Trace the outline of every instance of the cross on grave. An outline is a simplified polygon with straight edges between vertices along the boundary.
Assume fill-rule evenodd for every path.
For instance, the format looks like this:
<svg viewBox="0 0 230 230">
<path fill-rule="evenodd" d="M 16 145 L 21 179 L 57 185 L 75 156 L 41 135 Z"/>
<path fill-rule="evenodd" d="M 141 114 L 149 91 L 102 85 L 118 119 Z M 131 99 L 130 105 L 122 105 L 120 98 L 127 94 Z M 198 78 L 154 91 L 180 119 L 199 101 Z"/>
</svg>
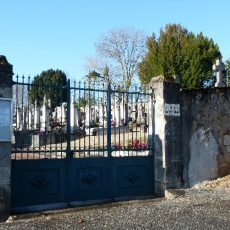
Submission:
<svg viewBox="0 0 230 230">
<path fill-rule="evenodd" d="M 213 71 L 215 71 L 216 79 L 215 87 L 220 87 L 224 86 L 222 73 L 223 71 L 224 69 L 225 71 L 225 66 L 223 62 L 220 60 L 218 58 L 213 66 Z"/>
</svg>

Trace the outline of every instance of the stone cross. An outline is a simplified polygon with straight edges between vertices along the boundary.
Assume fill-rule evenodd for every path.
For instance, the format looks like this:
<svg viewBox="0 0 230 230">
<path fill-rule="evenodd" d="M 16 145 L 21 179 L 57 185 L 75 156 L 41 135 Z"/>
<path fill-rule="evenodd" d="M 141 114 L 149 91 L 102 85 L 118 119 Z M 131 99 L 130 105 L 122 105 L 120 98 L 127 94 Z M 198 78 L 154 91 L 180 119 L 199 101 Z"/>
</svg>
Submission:
<svg viewBox="0 0 230 230">
<path fill-rule="evenodd" d="M 214 65 L 213 66 L 213 71 L 215 71 L 216 75 L 216 80 L 215 87 L 222 87 L 224 86 L 222 73 L 223 71 L 224 69 L 225 71 L 225 66 L 221 60 L 217 59 Z"/>
</svg>

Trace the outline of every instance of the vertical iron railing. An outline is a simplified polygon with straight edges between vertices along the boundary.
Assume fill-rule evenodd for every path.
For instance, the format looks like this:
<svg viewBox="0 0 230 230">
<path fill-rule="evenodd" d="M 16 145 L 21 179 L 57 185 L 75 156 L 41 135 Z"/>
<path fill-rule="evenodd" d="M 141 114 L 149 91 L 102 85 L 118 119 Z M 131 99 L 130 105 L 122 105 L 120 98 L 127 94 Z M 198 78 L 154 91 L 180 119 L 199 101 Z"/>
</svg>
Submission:
<svg viewBox="0 0 230 230">
<path fill-rule="evenodd" d="M 154 156 L 153 152 L 154 154 L 155 142 L 155 101 L 156 103 L 154 91 L 152 89 L 151 102 L 151 123 L 152 127 L 151 136 L 151 143 L 152 141 L 151 146 L 152 153 Z"/>
<path fill-rule="evenodd" d="M 108 157 L 111 157 L 112 148 L 111 147 L 111 114 L 112 116 L 111 107 L 111 87 L 110 83 L 108 83 L 107 94 L 107 145 Z"/>
<path fill-rule="evenodd" d="M 13 144 L 13 155 L 16 160 L 16 154 L 19 159 L 68 158 L 124 156 L 134 156 L 142 153 L 147 155 L 149 150 L 153 150 L 154 146 L 153 135 L 149 135 L 150 127 L 148 126 L 152 124 L 151 131 L 154 132 L 154 103 L 153 92 L 136 90 L 125 90 L 118 87 L 112 87 L 110 83 L 106 84 L 102 84 L 102 87 L 96 87 L 95 82 L 93 85 L 77 84 L 71 85 L 69 79 L 65 85 L 39 84 L 24 80 L 20 83 L 17 76 L 17 81 L 15 86 L 14 115 L 15 125 L 14 129 L 15 141 Z M 49 116 L 45 115 L 41 116 L 41 106 L 38 102 L 44 95 L 43 91 L 47 91 L 49 96 L 52 94 L 57 95 L 50 101 Z M 38 98 L 32 104 L 30 94 L 31 90 L 35 90 L 38 94 Z M 20 142 L 20 137 L 23 141 L 27 138 L 32 138 L 33 145 L 23 145 L 24 142 Z M 29 94 L 27 100 L 23 97 L 25 93 Z M 70 99 L 73 93 L 73 100 Z M 64 97 L 67 92 L 67 98 Z M 34 144 L 37 139 L 37 145 Z M 151 137 L 151 141 L 147 139 Z M 28 124 L 24 125 L 25 121 Z"/>
<path fill-rule="evenodd" d="M 68 158 L 72 157 L 71 150 L 71 142 L 70 144 L 71 138 L 71 132 L 70 123 L 71 109 L 70 111 L 71 107 L 70 108 L 71 104 L 71 92 L 70 85 L 70 81 L 68 78 L 67 85 L 67 100 L 66 117 L 66 139 L 67 143 L 66 150 L 66 157 Z"/>
</svg>

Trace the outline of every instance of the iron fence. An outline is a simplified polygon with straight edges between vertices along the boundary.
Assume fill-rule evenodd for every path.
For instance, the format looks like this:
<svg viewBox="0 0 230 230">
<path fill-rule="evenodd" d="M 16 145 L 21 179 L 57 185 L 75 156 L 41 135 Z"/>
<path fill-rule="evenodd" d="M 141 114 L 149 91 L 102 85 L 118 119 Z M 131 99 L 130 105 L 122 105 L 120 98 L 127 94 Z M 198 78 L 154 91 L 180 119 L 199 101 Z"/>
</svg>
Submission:
<svg viewBox="0 0 230 230">
<path fill-rule="evenodd" d="M 127 90 L 125 90 L 118 86 L 113 86 L 104 83 L 98 86 L 95 82 L 74 82 L 71 85 L 69 79 L 66 84 L 52 85 L 47 83 L 35 84 L 28 78 L 26 82 L 23 76 L 20 83 L 18 75 L 14 86 L 13 111 L 12 159 L 41 159 L 64 158 L 106 157 L 110 156 L 114 157 L 127 156 L 145 156 L 151 154 L 153 150 L 153 138 L 152 134 L 153 130 L 153 92 L 148 89 L 141 90 L 137 87 Z"/>
</svg>

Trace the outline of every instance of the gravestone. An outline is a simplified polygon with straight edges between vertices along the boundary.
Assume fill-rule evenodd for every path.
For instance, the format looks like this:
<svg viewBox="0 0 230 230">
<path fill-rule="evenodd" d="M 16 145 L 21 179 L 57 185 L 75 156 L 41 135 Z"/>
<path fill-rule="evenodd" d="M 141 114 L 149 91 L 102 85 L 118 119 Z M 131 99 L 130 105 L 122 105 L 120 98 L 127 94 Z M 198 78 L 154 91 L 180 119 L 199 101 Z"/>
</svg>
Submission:
<svg viewBox="0 0 230 230">
<path fill-rule="evenodd" d="M 31 130 L 32 128 L 33 130 L 33 115 L 32 110 L 30 107 L 28 110 L 28 118 L 27 129 Z"/>
<path fill-rule="evenodd" d="M 22 113 L 21 108 L 18 106 L 17 105 L 16 114 L 16 129 L 18 130 L 22 130 L 22 122 L 23 124 Z"/>
<path fill-rule="evenodd" d="M 70 126 L 72 131 L 73 129 L 73 131 L 77 129 L 78 127 L 79 129 L 79 126 L 81 118 L 81 112 L 79 108 L 78 108 L 75 100 L 73 99 L 75 98 L 71 98 L 70 114 Z"/>
<path fill-rule="evenodd" d="M 3 127 L 0 127 L 2 135 L 3 135 L 0 139 L 0 221 L 5 221 L 9 217 L 10 211 L 10 206 L 11 186 L 10 188 L 11 180 L 11 139 L 12 117 L 11 105 L 12 95 L 12 84 L 13 68 L 11 64 L 9 64 L 5 56 L 0 55 L 0 101 L 5 103 L 0 103 L 0 113 L 5 120 L 4 125 L 4 130 L 2 133 Z"/>
<path fill-rule="evenodd" d="M 98 107 L 99 115 L 98 113 L 99 119 L 99 125 L 101 126 L 105 125 L 106 121 L 106 105 L 103 101 L 103 98 L 100 98 L 99 109 Z"/>
<path fill-rule="evenodd" d="M 38 105 L 37 106 L 37 101 L 35 101 L 34 110 L 34 123 L 33 121 L 34 125 L 34 129 L 37 129 L 39 127 L 40 119 L 40 109 Z"/>
<path fill-rule="evenodd" d="M 47 100 L 46 96 L 45 95 L 44 100 L 41 110 L 41 121 L 40 119 L 41 123 L 41 129 L 42 131 L 46 131 L 50 126 L 49 110 L 50 108 L 50 100 Z"/>
</svg>

